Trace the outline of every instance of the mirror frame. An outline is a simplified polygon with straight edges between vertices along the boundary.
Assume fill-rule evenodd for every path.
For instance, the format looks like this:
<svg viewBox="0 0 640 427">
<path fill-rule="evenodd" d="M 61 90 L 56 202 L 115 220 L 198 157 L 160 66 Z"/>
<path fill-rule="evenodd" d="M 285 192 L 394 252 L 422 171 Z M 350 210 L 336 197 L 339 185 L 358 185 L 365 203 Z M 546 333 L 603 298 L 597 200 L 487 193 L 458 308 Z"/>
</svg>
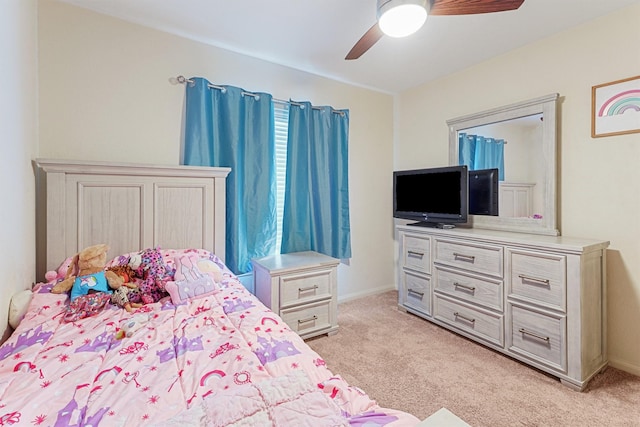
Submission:
<svg viewBox="0 0 640 427">
<path fill-rule="evenodd" d="M 555 93 L 546 96 L 447 120 L 447 124 L 449 128 L 449 165 L 458 165 L 458 132 L 467 129 L 537 114 L 543 113 L 542 138 L 542 144 L 543 158 L 545 159 L 543 185 L 543 200 L 542 219 L 524 218 L 506 218 L 494 216 L 469 215 L 468 225 L 474 228 L 521 232 L 534 234 L 557 235 L 561 234 L 557 228 L 557 155 L 557 102 L 559 95 Z"/>
</svg>

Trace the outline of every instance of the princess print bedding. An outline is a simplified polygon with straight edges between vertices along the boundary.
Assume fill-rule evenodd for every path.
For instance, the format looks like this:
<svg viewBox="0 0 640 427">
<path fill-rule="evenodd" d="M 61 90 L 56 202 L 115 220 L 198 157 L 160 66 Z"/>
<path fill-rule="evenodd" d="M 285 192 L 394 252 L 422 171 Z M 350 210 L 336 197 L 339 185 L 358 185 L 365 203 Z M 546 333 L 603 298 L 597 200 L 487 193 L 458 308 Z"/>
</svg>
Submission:
<svg viewBox="0 0 640 427">
<path fill-rule="evenodd" d="M 315 426 L 414 426 L 420 421 L 410 414 L 380 407 L 361 390 L 348 384 L 329 370 L 322 359 L 274 313 L 249 292 L 215 255 L 203 250 L 162 251 L 166 284 L 173 294 L 153 294 L 159 299 L 131 312 L 110 304 L 94 315 L 74 321 L 64 321 L 69 295 L 49 293 L 51 284 L 37 284 L 27 313 L 12 336 L 0 348 L 0 425 L 56 426 Z M 182 268 L 176 281 L 176 265 Z M 110 264 L 123 261 L 121 256 Z"/>
</svg>

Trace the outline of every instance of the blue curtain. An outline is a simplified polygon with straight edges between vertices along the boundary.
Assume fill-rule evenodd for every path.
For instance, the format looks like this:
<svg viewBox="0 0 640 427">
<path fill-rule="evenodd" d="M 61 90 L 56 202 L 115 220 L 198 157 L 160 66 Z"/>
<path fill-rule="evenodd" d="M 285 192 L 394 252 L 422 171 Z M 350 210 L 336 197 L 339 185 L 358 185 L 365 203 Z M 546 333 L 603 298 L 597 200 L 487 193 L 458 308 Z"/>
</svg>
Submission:
<svg viewBox="0 0 640 427">
<path fill-rule="evenodd" d="M 468 135 L 464 133 L 459 133 L 459 160 L 458 164 L 467 166 L 469 170 L 473 170 L 474 166 L 476 139 L 474 135 Z"/>
<path fill-rule="evenodd" d="M 251 259 L 271 254 L 275 247 L 276 225 L 276 183 L 274 127 L 272 96 L 264 93 L 247 94 L 240 88 L 225 85 L 221 89 L 209 87 L 207 79 L 192 78 L 186 89 L 185 133 L 183 163 L 187 165 L 230 167 L 231 171 L 227 179 L 226 204 L 226 249 L 225 263 L 236 275 L 251 271 Z"/>
<path fill-rule="evenodd" d="M 348 110 L 336 111 L 329 107 L 312 107 L 309 102 L 291 103 L 289 116 L 287 164 L 283 221 L 282 253 L 312 250 L 337 258 L 351 258 L 349 210 L 348 177 L 348 142 L 349 120 Z"/>
<path fill-rule="evenodd" d="M 475 170 L 499 168 L 499 180 L 504 181 L 504 139 L 487 138 L 479 135 L 468 135 L 464 133 L 459 133 L 459 164 L 468 166 L 469 170 Z"/>
</svg>

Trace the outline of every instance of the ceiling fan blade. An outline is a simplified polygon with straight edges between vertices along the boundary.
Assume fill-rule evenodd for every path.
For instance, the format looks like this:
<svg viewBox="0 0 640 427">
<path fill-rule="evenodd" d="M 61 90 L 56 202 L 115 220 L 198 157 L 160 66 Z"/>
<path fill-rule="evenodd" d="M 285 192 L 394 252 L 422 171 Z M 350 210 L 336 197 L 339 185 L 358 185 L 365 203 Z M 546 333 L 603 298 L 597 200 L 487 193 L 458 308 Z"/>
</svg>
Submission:
<svg viewBox="0 0 640 427">
<path fill-rule="evenodd" d="M 377 22 L 358 40 L 358 41 L 348 53 L 345 58 L 347 60 L 351 60 L 359 58 L 363 54 L 375 44 L 383 35 L 383 33 L 380 28 Z"/>
<path fill-rule="evenodd" d="M 463 15 L 489 13 L 513 10 L 517 9 L 523 4 L 524 0 L 430 0 L 431 6 L 429 15 Z"/>
</svg>

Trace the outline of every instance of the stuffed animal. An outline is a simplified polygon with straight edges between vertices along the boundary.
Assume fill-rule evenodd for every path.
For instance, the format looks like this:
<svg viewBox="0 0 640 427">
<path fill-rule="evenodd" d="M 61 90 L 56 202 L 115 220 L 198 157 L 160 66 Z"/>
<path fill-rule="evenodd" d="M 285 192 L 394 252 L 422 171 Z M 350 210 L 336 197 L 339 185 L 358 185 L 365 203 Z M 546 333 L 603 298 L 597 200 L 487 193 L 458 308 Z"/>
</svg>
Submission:
<svg viewBox="0 0 640 427">
<path fill-rule="evenodd" d="M 132 282 L 136 275 L 135 270 L 129 266 L 131 265 L 123 264 L 117 264 L 110 267 L 106 268 L 107 271 L 111 271 L 115 273 L 123 279 L 124 283 Z"/>
<path fill-rule="evenodd" d="M 138 286 L 134 283 L 126 282 L 114 289 L 111 299 L 112 303 L 119 306 L 123 308 L 128 312 L 132 312 L 134 308 L 139 308 L 144 305 L 141 303 L 131 302 L 129 297 L 129 293 L 134 292 L 138 290 Z"/>
<path fill-rule="evenodd" d="M 123 284 L 118 284 L 114 283 L 110 285 L 114 290 L 114 291 L 111 297 L 111 302 L 123 308 L 128 312 L 132 312 L 134 308 L 138 308 L 144 305 L 141 303 L 130 301 L 130 295 L 138 291 L 138 286 L 131 281 L 134 277 L 135 273 L 131 267 L 127 265 L 116 265 L 107 269 L 107 271 L 111 271 L 119 276 L 123 279 Z"/>
<path fill-rule="evenodd" d="M 45 273 L 45 278 L 47 282 L 53 285 L 65 279 L 67 271 L 72 263 L 74 259 L 70 257 L 63 261 L 61 265 L 59 266 L 57 270 L 50 270 Z"/>
<path fill-rule="evenodd" d="M 80 296 L 98 292 L 111 293 L 111 289 L 118 288 L 125 281 L 114 272 L 105 270 L 107 252 L 109 248 L 107 244 L 98 244 L 84 249 L 74 256 L 72 261 L 67 270 L 64 280 L 54 285 L 51 290 L 52 293 L 64 293 L 71 290 L 71 302 Z"/>
<path fill-rule="evenodd" d="M 165 289 L 166 282 L 171 278 L 163 261 L 163 257 L 159 248 L 148 248 L 136 254 L 131 255 L 130 260 L 128 265 L 135 270 L 136 277 L 141 278 L 140 289 L 142 303 L 148 304 L 160 301 L 164 297 L 168 295 Z"/>
</svg>

